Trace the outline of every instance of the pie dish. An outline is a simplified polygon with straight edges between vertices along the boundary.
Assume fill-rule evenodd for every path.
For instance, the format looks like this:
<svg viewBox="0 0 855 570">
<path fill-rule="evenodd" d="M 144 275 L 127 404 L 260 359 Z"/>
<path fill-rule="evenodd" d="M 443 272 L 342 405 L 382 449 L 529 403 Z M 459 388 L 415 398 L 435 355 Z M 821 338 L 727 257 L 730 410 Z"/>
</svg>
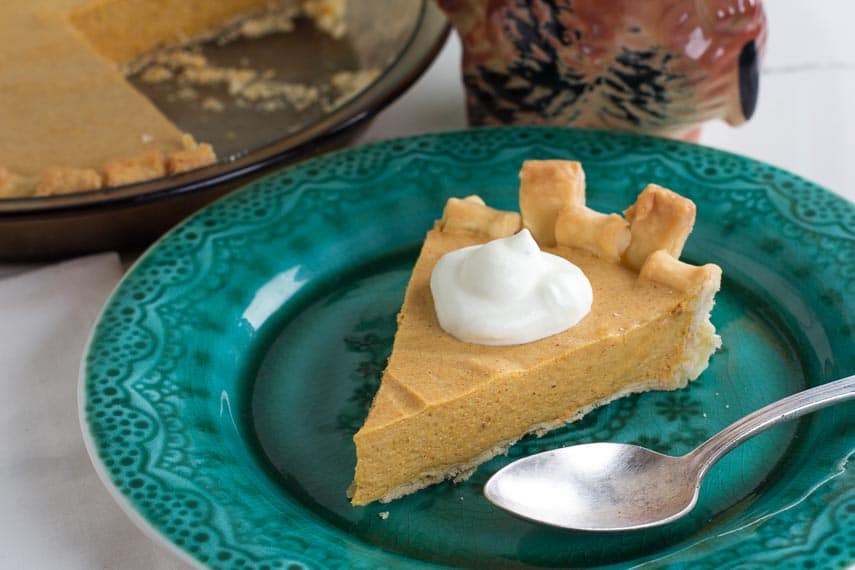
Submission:
<svg viewBox="0 0 855 570">
<path fill-rule="evenodd" d="M 576 420 L 593 409 L 632 393 L 683 388 L 702 373 L 720 342 L 709 317 L 721 279 L 721 269 L 715 264 L 695 266 L 678 260 L 696 218 L 694 202 L 660 186 L 650 183 L 622 216 L 597 212 L 585 206 L 585 175 L 579 162 L 556 160 L 525 161 L 520 174 L 520 214 L 492 209 L 476 196 L 449 200 L 439 221 L 427 235 L 406 291 L 391 355 L 365 423 L 354 437 L 357 461 L 351 493 L 353 505 L 364 505 L 376 500 L 387 502 L 446 479 L 465 480 L 480 464 L 505 451 L 525 434 L 542 434 Z M 591 312 L 578 325 L 535 342 L 508 346 L 486 346 L 461 342 L 439 328 L 430 289 L 430 274 L 442 254 L 513 234 L 526 226 L 543 250 L 569 260 L 584 271 L 595 293 Z"/>
<path fill-rule="evenodd" d="M 229 66 L 247 56 L 258 69 L 274 69 L 277 78 L 295 78 L 310 84 L 328 84 L 337 71 L 355 69 L 378 69 L 382 73 L 375 81 L 348 99 L 336 100 L 333 108 L 316 105 L 300 112 L 289 105 L 274 113 L 237 108 L 237 100 L 221 113 L 199 112 L 199 101 L 169 100 L 175 93 L 175 85 L 140 82 L 138 73 L 129 79 L 183 131 L 194 133 L 197 139 L 212 144 L 220 160 L 214 165 L 181 174 L 122 187 L 62 195 L 0 199 L 0 259 L 22 261 L 61 258 L 108 249 L 123 251 L 143 248 L 193 211 L 266 172 L 317 153 L 338 148 L 361 134 L 376 114 L 402 94 L 420 76 L 437 55 L 448 34 L 448 23 L 433 0 L 390 1 L 361 3 L 359 10 L 346 10 L 347 33 L 340 40 L 319 31 L 311 21 L 297 19 L 295 30 L 247 42 L 237 41 L 219 46 L 208 42 L 199 47 L 213 65 Z M 202 98 L 222 94 L 223 86 L 197 89 Z M 382 17 L 388 24 L 380 35 L 369 25 Z"/>
<path fill-rule="evenodd" d="M 0 119 L 4 132 L 16 135 L 0 137 L 0 198 L 59 195 L 125 185 L 185 172 L 217 161 L 213 146 L 196 141 L 167 118 L 155 105 L 129 83 L 122 69 L 151 50 L 182 44 L 190 39 L 211 34 L 225 25 L 269 6 L 271 0 L 227 0 L 215 2 L 176 0 L 139 1 L 135 0 L 14 0 L 0 4 L 0 58 L 3 62 L 3 72 L 0 76 Z M 334 31 L 342 16 L 344 0 L 288 0 L 316 21 L 320 27 Z"/>
</svg>

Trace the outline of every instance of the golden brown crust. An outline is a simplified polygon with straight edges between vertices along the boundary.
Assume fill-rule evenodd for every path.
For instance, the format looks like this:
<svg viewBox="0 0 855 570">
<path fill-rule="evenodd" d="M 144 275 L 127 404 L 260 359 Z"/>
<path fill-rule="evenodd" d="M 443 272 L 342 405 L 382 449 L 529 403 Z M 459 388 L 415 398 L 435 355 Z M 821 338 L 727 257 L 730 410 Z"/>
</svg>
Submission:
<svg viewBox="0 0 855 570">
<path fill-rule="evenodd" d="M 447 201 L 442 217 L 437 223 L 437 227 L 440 231 L 452 233 L 471 233 L 482 234 L 494 239 L 513 235 L 522 228 L 522 220 L 519 214 L 487 207 L 479 196 L 470 196 L 463 199 L 451 198 Z"/>
<path fill-rule="evenodd" d="M 13 182 L 13 176 L 11 172 L 7 168 L 0 166 L 0 193 L 6 188 L 10 186 Z"/>
<path fill-rule="evenodd" d="M 620 263 L 639 272 L 641 278 L 654 281 L 678 290 L 686 291 L 701 286 L 718 288 L 721 272 L 720 267 L 710 264 L 699 267 L 677 261 L 694 224 L 697 209 L 692 201 L 670 190 L 650 183 L 639 195 L 635 203 L 625 211 L 626 219 L 617 214 L 600 213 L 585 206 L 584 173 L 579 162 L 555 160 L 525 162 L 521 173 L 520 202 L 524 226 L 530 229 L 541 247 L 555 244 L 583 249 L 611 262 Z"/>
<path fill-rule="evenodd" d="M 585 176 L 581 164 L 575 161 L 561 160 L 529 160 L 524 162 L 520 171 L 520 182 L 519 199 L 520 209 L 525 225 L 531 232 L 536 241 L 542 246 L 555 246 L 555 223 L 559 211 L 566 206 L 585 206 Z"/>
<path fill-rule="evenodd" d="M 171 153 L 167 156 L 160 150 L 155 149 L 133 157 L 114 160 L 104 164 L 100 172 L 94 169 L 53 166 L 46 168 L 38 179 L 25 179 L 0 166 L 0 197 L 8 198 L 29 195 L 40 197 L 88 191 L 141 182 L 206 166 L 216 162 L 217 158 L 212 145 L 205 143 L 197 144 L 191 135 L 185 135 L 182 139 L 183 149 Z"/>
<path fill-rule="evenodd" d="M 489 208 L 478 196 L 449 200 L 437 227 L 440 231 L 486 235 L 492 239 L 510 236 L 525 227 L 551 238 L 551 242 L 535 237 L 541 247 L 556 245 L 582 249 L 610 262 L 623 264 L 639 273 L 640 278 L 656 282 L 681 291 L 689 291 L 701 286 L 718 290 L 722 270 L 712 263 L 699 267 L 677 261 L 694 224 L 696 208 L 692 201 L 658 185 L 650 184 L 639 195 L 634 205 L 626 210 L 626 219 L 618 214 L 604 214 L 584 206 L 584 173 L 579 162 L 556 160 L 526 161 L 521 172 L 520 205 L 523 215 Z"/>
<path fill-rule="evenodd" d="M 569 206 L 561 209 L 556 220 L 554 233 L 557 245 L 580 248 L 590 252 L 607 261 L 618 262 L 629 245 L 631 236 L 627 220 L 617 214 L 604 214 L 583 206 Z"/>
<path fill-rule="evenodd" d="M 716 264 L 706 264 L 702 266 L 697 266 L 682 262 L 674 258 L 665 250 L 657 250 L 648 256 L 639 273 L 641 279 L 653 281 L 662 284 L 679 291 L 690 292 L 702 287 L 710 288 L 714 291 L 719 290 L 722 271 Z"/>
<path fill-rule="evenodd" d="M 634 204 L 625 211 L 625 216 L 630 223 L 631 241 L 622 259 L 628 267 L 638 270 L 643 266 L 648 256 L 655 251 L 664 249 L 675 259 L 679 259 L 684 245 L 694 225 L 696 213 L 695 204 L 690 200 L 672 191 L 650 183 L 641 193 Z"/>
<path fill-rule="evenodd" d="M 184 172 L 212 164 L 216 162 L 217 158 L 212 146 L 208 143 L 198 144 L 195 148 L 186 149 L 174 152 L 169 155 L 166 161 L 166 169 L 169 174 L 174 174 Z"/>
<path fill-rule="evenodd" d="M 23 184 L 23 178 L 4 167 L 0 166 L 0 198 L 6 198 L 17 197 L 22 195 L 21 189 Z"/>
<path fill-rule="evenodd" d="M 96 190 L 102 188 L 103 184 L 102 176 L 93 169 L 86 169 L 63 167 L 49 167 L 43 173 L 36 189 L 34 196 L 44 196 L 57 195 Z"/>
<path fill-rule="evenodd" d="M 146 153 L 130 158 L 111 161 L 103 166 L 104 185 L 109 187 L 125 185 L 162 177 L 166 175 L 166 165 L 164 155 L 160 150 L 153 150 Z"/>
</svg>

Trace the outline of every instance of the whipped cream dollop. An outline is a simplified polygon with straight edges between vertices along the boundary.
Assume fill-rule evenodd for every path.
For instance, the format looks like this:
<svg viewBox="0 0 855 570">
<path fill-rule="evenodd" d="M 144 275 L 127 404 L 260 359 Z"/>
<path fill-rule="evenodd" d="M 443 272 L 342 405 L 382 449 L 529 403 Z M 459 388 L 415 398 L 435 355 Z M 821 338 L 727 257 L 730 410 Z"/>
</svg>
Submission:
<svg viewBox="0 0 855 570">
<path fill-rule="evenodd" d="M 541 251 L 528 230 L 524 229 L 513 236 L 494 240 L 485 244 L 461 248 L 443 255 L 433 269 L 430 285 L 439 324 L 445 331 L 464 342 L 488 345 L 524 344 L 559 333 L 575 325 L 589 313 L 593 299 L 593 292 L 589 281 L 580 268 L 563 258 Z"/>
</svg>

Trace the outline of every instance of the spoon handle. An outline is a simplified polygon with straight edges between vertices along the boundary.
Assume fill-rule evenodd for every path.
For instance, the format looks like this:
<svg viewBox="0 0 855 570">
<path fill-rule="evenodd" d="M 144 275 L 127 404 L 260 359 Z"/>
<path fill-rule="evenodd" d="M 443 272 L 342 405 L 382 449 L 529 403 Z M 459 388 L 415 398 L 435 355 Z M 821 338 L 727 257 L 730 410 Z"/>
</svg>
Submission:
<svg viewBox="0 0 855 570">
<path fill-rule="evenodd" d="M 693 451 L 687 454 L 686 458 L 692 460 L 698 468 L 698 472 L 702 475 L 721 457 L 738 445 L 773 426 L 840 402 L 855 398 L 855 375 L 854 375 L 805 390 L 772 403 L 742 418 L 715 434 Z"/>
</svg>

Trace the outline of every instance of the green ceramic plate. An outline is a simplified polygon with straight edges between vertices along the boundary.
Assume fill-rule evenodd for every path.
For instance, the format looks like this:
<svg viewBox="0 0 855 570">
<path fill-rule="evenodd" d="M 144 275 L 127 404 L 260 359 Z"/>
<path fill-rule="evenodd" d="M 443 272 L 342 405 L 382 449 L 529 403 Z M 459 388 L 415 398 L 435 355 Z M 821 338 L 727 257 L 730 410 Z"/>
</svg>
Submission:
<svg viewBox="0 0 855 570">
<path fill-rule="evenodd" d="M 697 508 L 685 519 L 658 529 L 606 535 L 562 531 L 519 520 L 492 507 L 480 494 L 487 477 L 515 457 L 572 443 L 606 440 L 636 442 L 673 455 L 683 453 L 738 417 L 792 392 L 855 372 L 855 206 L 792 174 L 737 156 L 678 142 L 594 131 L 520 128 L 470 131 L 397 140 L 328 155 L 285 170 L 211 206 L 172 231 L 138 261 L 110 299 L 92 336 L 81 382 L 81 415 L 90 451 L 103 478 L 133 519 L 188 560 L 226 569 L 418 568 L 444 564 L 492 568 L 610 566 L 718 568 L 834 568 L 855 561 L 855 470 L 847 464 L 855 446 L 854 405 L 840 405 L 772 430 L 733 451 L 707 476 Z M 691 261 L 720 263 L 726 276 L 713 317 L 724 341 L 706 373 L 686 390 L 625 398 L 543 438 L 524 439 L 505 456 L 482 465 L 468 482 L 439 485 L 386 505 L 351 508 L 345 496 L 355 461 L 351 437 L 365 417 L 394 335 L 396 313 L 421 241 L 448 197 L 477 193 L 499 208 L 516 208 L 517 171 L 525 158 L 568 157 L 583 161 L 588 176 L 589 203 L 600 210 L 621 210 L 650 180 L 674 188 L 698 203 L 698 222 L 684 254 Z"/>
</svg>

